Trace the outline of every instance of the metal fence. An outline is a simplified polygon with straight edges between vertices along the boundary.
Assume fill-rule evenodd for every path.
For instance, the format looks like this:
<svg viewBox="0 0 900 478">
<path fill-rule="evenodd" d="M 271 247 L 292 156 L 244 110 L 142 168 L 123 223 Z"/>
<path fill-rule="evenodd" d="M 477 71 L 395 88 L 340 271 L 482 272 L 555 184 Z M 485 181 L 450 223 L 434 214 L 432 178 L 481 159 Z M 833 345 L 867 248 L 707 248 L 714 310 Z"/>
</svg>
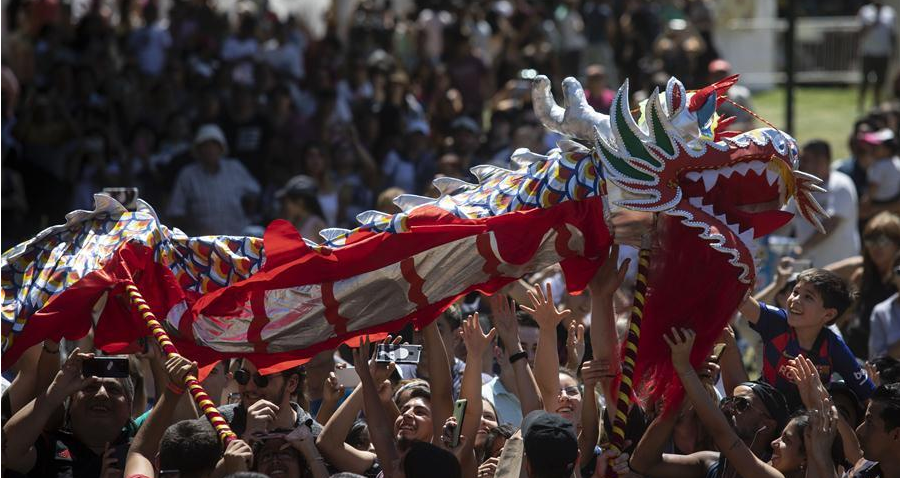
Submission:
<svg viewBox="0 0 900 478">
<path fill-rule="evenodd" d="M 860 81 L 858 42 L 859 25 L 856 17 L 807 17 L 797 19 L 795 43 L 795 82 L 806 83 L 854 84 Z M 787 21 L 783 19 L 740 19 L 730 21 L 726 28 L 726 36 L 741 39 L 724 48 L 729 51 L 726 57 L 733 58 L 734 70 L 742 72 L 742 82 L 758 86 L 767 86 L 784 83 L 786 76 L 784 72 L 784 49 Z"/>
</svg>

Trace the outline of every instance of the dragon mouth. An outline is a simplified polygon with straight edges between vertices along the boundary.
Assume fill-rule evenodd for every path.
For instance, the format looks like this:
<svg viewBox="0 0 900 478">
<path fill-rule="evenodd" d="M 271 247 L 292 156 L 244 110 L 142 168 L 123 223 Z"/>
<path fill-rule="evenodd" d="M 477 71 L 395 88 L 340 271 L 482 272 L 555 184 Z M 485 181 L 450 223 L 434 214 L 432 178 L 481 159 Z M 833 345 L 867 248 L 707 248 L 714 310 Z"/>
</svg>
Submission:
<svg viewBox="0 0 900 478">
<path fill-rule="evenodd" d="M 749 263 L 757 248 L 754 240 L 772 232 L 785 225 L 793 218 L 793 214 L 780 209 L 789 193 L 789 179 L 783 176 L 787 170 L 778 164 L 778 158 L 765 162 L 759 160 L 739 161 L 717 168 L 689 171 L 682 176 L 686 179 L 682 182 L 683 200 L 680 208 L 691 213 L 683 222 L 688 226 L 703 227 L 705 223 L 711 226 L 700 235 L 705 239 L 713 241 L 713 247 L 720 251 L 730 253 L 745 266 L 745 270 L 752 276 L 754 267 Z"/>
</svg>

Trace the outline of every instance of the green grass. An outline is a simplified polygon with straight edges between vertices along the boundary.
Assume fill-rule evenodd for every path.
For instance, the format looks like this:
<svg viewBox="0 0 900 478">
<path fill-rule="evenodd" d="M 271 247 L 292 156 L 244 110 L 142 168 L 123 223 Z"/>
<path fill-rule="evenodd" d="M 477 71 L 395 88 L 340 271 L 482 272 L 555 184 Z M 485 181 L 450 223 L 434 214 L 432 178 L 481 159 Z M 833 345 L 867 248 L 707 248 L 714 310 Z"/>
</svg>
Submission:
<svg viewBox="0 0 900 478">
<path fill-rule="evenodd" d="M 855 120 L 860 116 L 856 111 L 857 91 L 854 87 L 801 87 L 795 89 L 794 118 L 794 128 L 793 135 L 800 145 L 812 139 L 824 139 L 831 145 L 833 159 L 840 159 L 848 156 L 847 140 Z M 782 87 L 755 94 L 752 100 L 753 111 L 780 129 L 786 128 L 785 115 L 785 91 Z"/>
</svg>

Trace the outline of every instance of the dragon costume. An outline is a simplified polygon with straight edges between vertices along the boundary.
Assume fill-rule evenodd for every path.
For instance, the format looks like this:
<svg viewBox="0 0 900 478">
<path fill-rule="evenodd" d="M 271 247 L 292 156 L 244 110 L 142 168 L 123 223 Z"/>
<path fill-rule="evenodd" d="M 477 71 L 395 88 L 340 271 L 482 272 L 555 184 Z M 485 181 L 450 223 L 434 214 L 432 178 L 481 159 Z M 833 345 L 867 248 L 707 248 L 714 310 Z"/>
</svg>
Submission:
<svg viewBox="0 0 900 478">
<path fill-rule="evenodd" d="M 302 359 L 363 334 L 394 331 L 410 322 L 423 327 L 457 299 L 475 289 L 490 293 L 527 274 L 560 262 L 569 292 L 579 293 L 606 258 L 617 231 L 612 220 L 622 208 L 655 213 L 656 244 L 651 257 L 637 371 L 651 397 L 665 396 L 676 384 L 661 335 L 675 324 L 699 331 L 694 360 L 701 360 L 755 279 L 754 241 L 790 221 L 792 214 L 779 210 L 793 197 L 803 218 L 822 228 L 816 215 L 825 213 L 812 197 L 818 180 L 797 170 L 797 146 L 791 136 L 770 127 L 740 134 L 722 131 L 728 120 L 714 113 L 735 77 L 690 93 L 677 80 L 670 80 L 664 93 L 655 92 L 632 115 L 627 83 L 618 90 L 609 116 L 592 111 L 577 80 L 563 81 L 566 109 L 555 104 L 547 77 L 537 77 L 533 87 L 534 109 L 546 127 L 568 137 L 546 155 L 519 149 L 511 157 L 511 170 L 483 164 L 472 169 L 477 185 L 453 178 L 436 178 L 437 198 L 403 195 L 394 201 L 403 211 L 393 215 L 371 210 L 359 215 L 359 228 L 323 230 L 324 243 L 306 242 L 288 222 L 275 220 L 267 229 L 262 243 L 248 238 L 188 238 L 161 225 L 148 205 L 131 213 L 101 197 L 95 211 L 69 215 L 67 224 L 48 231 L 2 255 L 4 363 L 9 364 L 28 346 L 46 338 L 74 337 L 94 325 L 96 344 L 113 350 L 147 333 L 138 318 L 122 305 L 123 282 L 135 281 L 183 354 L 207 363 L 223 357 L 249 356 L 263 368 L 291 359 Z"/>
</svg>

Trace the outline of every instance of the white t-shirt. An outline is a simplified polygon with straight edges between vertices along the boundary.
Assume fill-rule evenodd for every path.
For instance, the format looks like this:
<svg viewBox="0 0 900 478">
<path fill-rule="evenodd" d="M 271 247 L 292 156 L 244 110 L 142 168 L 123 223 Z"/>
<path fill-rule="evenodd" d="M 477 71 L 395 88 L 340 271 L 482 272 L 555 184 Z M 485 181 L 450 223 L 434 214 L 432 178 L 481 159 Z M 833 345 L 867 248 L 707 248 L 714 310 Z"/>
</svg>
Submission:
<svg viewBox="0 0 900 478">
<path fill-rule="evenodd" d="M 860 50 L 863 56 L 881 56 L 886 57 L 891 54 L 891 38 L 893 31 L 895 15 L 894 8 L 883 4 L 878 11 L 874 5 L 869 4 L 862 7 L 858 13 L 858 19 L 863 27 L 869 27 L 866 31 L 860 38 Z"/>
<path fill-rule="evenodd" d="M 827 191 L 823 193 L 815 193 L 814 197 L 825 210 L 830 217 L 840 217 L 841 221 L 835 230 L 830 231 L 826 239 L 814 246 L 803 251 L 801 259 L 809 259 L 814 267 L 823 267 L 834 262 L 860 254 L 860 239 L 857 226 L 858 218 L 858 200 L 856 188 L 851 178 L 845 174 L 838 171 L 831 171 L 827 182 L 824 186 Z M 798 243 L 802 244 L 815 234 L 820 234 L 814 227 L 802 218 L 798 217 L 792 222 Z M 792 201 L 788 207 L 789 211 L 796 213 L 796 204 Z"/>
<path fill-rule="evenodd" d="M 236 160 L 223 158 L 217 173 L 209 173 L 196 162 L 185 166 L 177 176 L 167 211 L 167 215 L 185 217 L 196 230 L 188 231 L 194 235 L 220 234 L 231 235 L 240 235 L 251 222 L 244 212 L 242 204 L 243 197 L 249 195 L 258 195 L 261 190 L 260 186 L 241 163 Z"/>
<path fill-rule="evenodd" d="M 883 158 L 875 161 L 867 170 L 867 177 L 869 185 L 868 190 L 868 194 L 873 201 L 890 201 L 900 195 L 900 157 L 895 156 L 887 158 Z"/>
</svg>

